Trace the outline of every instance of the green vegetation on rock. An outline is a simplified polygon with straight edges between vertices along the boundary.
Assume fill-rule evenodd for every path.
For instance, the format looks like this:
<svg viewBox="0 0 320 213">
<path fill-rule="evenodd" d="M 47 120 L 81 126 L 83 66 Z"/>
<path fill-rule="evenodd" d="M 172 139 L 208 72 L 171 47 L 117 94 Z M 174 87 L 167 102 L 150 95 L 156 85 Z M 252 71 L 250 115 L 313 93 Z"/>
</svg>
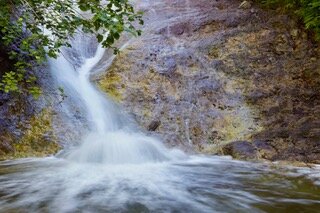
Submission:
<svg viewBox="0 0 320 213">
<path fill-rule="evenodd" d="M 0 144 L 0 160 L 7 159 L 15 158 L 34 157 L 42 157 L 54 154 L 58 152 L 61 147 L 57 142 L 57 138 L 53 132 L 52 119 L 53 113 L 50 108 L 45 108 L 39 113 L 31 118 L 27 123 L 27 127 L 25 127 L 24 133 L 22 137 L 18 139 L 8 132 L 0 136 L 1 143 Z"/>
<path fill-rule="evenodd" d="M 105 2 L 98 0 L 27 0 L 2 0 L 0 3 L 0 45 L 4 46 L 8 49 L 10 58 L 15 63 L 12 69 L 7 71 L 2 77 L 0 84 L 0 90 L 7 92 L 27 92 L 37 97 L 41 94 L 41 90 L 37 87 L 35 75 L 31 69 L 36 65 L 43 63 L 47 56 L 56 58 L 60 52 L 60 48 L 64 46 L 70 47 L 69 38 L 80 30 L 86 33 L 94 34 L 99 42 L 105 47 L 113 48 L 116 54 L 119 50 L 113 46 L 114 42 L 119 39 L 121 33 L 126 31 L 134 35 L 140 35 L 142 32 L 134 27 L 134 22 L 138 22 L 143 25 L 142 13 L 135 13 L 133 6 L 126 0 L 110 0 Z"/>
<path fill-rule="evenodd" d="M 286 11 L 291 13 L 298 17 L 303 21 L 306 28 L 313 31 L 315 34 L 317 40 L 320 40 L 320 1 L 318 0 L 257 0 L 255 1 L 260 2 L 267 6 L 271 8 L 279 8 Z"/>
<path fill-rule="evenodd" d="M 122 100 L 121 89 L 123 88 L 118 88 L 118 83 L 121 82 L 121 78 L 119 74 L 118 74 L 113 70 L 111 71 L 109 71 L 103 79 L 102 81 L 99 81 L 99 85 L 102 91 L 106 92 L 113 100 L 118 102 Z"/>
<path fill-rule="evenodd" d="M 25 134 L 20 140 L 20 141 L 14 144 L 14 150 L 13 157 L 17 158 L 26 157 L 31 157 L 29 156 L 38 157 L 47 156 L 55 153 L 59 151 L 60 147 L 56 142 L 56 138 L 52 130 L 52 111 L 49 109 L 45 109 L 36 116 L 35 116 L 29 121 L 30 127 L 25 133 Z"/>
</svg>

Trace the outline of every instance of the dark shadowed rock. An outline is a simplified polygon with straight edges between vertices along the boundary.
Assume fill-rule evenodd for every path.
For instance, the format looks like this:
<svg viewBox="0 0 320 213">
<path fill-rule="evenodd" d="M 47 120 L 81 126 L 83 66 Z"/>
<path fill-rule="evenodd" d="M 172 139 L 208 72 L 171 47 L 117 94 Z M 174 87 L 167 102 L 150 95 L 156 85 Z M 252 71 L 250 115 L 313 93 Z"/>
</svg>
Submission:
<svg viewBox="0 0 320 213">
<path fill-rule="evenodd" d="M 258 153 L 256 149 L 253 145 L 252 143 L 245 141 L 234 141 L 236 142 L 232 142 L 223 147 L 223 154 L 227 155 L 231 155 L 233 157 L 237 159 L 246 159 L 244 160 L 253 159 L 257 159 L 258 157 Z"/>
<path fill-rule="evenodd" d="M 149 125 L 148 127 L 148 131 L 156 131 L 161 124 L 161 121 L 157 120 L 156 121 L 152 121 Z"/>
<path fill-rule="evenodd" d="M 264 141 L 258 140 L 253 142 L 253 145 L 259 153 L 259 157 L 265 159 L 271 160 L 277 154 L 276 150 L 272 147 L 268 141 Z"/>
<path fill-rule="evenodd" d="M 188 32 L 189 30 L 189 23 L 178 23 L 176 24 L 175 24 L 171 26 L 170 27 L 170 32 L 172 35 L 179 36 L 183 34 Z"/>
<path fill-rule="evenodd" d="M 1 155 L 2 155 L 14 152 L 14 149 L 12 145 L 12 140 L 10 140 L 11 138 L 7 136 L 3 135 L 1 135 L 0 138 L 0 157 L 1 159 Z"/>
</svg>

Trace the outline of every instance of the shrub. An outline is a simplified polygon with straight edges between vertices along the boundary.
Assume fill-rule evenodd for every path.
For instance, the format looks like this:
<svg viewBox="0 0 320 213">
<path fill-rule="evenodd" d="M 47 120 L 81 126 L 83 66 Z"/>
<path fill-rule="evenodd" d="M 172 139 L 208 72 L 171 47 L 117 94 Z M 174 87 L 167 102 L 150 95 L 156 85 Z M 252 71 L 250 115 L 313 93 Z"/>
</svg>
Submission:
<svg viewBox="0 0 320 213">
<path fill-rule="evenodd" d="M 320 40 L 320 0 L 255 0 L 269 7 L 274 8 L 281 8 L 297 17 L 301 20 L 302 20 L 306 28 L 307 29 L 313 31 L 317 40 Z"/>
<path fill-rule="evenodd" d="M 70 47 L 68 40 L 79 30 L 96 35 L 97 40 L 106 48 L 113 48 L 116 53 L 118 48 L 113 47 L 113 43 L 118 39 L 123 31 L 127 31 L 135 35 L 140 35 L 141 32 L 132 25 L 136 21 L 143 25 L 142 13 L 135 13 L 133 6 L 129 2 L 129 0 L 111 0 L 107 1 L 95 0 L 0 0 L 0 45 L 7 47 L 10 59 L 15 63 L 12 70 L 3 75 L 0 84 L 0 90 L 7 92 L 23 92 L 25 87 L 27 92 L 37 97 L 40 95 L 40 90 L 36 87 L 34 75 L 30 71 L 35 64 L 40 64 L 45 60 L 47 56 L 56 58 L 60 51 L 60 47 L 65 46 Z M 30 61 L 36 63 L 31 65 Z M 88 14 L 85 17 L 82 13 Z"/>
</svg>

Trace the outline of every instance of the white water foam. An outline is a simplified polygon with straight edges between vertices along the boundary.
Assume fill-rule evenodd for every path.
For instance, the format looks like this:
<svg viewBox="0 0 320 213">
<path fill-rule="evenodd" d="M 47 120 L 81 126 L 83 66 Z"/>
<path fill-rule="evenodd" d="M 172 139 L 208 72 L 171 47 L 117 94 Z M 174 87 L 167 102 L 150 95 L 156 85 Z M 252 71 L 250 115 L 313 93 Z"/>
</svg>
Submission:
<svg viewBox="0 0 320 213">
<path fill-rule="evenodd" d="M 90 74 L 100 62 L 104 55 L 105 50 L 99 45 L 98 45 L 94 54 L 90 54 L 92 47 L 95 43 L 86 35 L 79 34 L 73 41 L 75 49 L 64 49 L 62 55 L 56 59 L 50 59 L 50 67 L 58 82 L 72 95 L 79 95 L 85 106 L 90 124 L 90 132 L 81 142 L 80 146 L 64 153 L 65 158 L 73 161 L 82 162 L 89 162 L 109 164 L 132 164 L 154 162 L 160 162 L 185 157 L 183 153 L 176 150 L 167 150 L 158 139 L 146 135 L 140 131 L 130 121 L 125 114 L 121 113 L 117 106 L 100 93 L 90 81 Z M 68 57 L 77 63 L 71 62 Z"/>
</svg>

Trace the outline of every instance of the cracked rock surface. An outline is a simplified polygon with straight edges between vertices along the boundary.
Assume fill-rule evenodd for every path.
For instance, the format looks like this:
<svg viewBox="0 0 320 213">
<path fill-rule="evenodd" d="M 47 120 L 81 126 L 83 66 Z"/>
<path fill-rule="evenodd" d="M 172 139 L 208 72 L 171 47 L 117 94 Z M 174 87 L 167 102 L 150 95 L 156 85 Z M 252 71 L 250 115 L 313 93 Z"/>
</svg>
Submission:
<svg viewBox="0 0 320 213">
<path fill-rule="evenodd" d="M 130 113 L 134 114 L 139 124 L 147 129 L 157 124 L 156 128 L 150 128 L 161 136 L 169 146 L 178 146 L 202 152 L 232 154 L 224 151 L 224 145 L 236 141 L 236 147 L 246 146 L 248 151 L 253 150 L 249 155 L 270 160 L 293 160 L 320 163 L 320 71 L 319 48 L 296 23 L 286 16 L 277 14 L 273 11 L 265 11 L 252 4 L 250 9 L 239 7 L 242 1 L 230 0 L 213 1 L 209 0 L 162 0 L 156 1 L 140 0 L 136 6 L 145 12 L 145 21 L 144 32 L 141 37 L 132 39 L 129 44 L 113 62 L 106 72 L 99 77 L 98 85 Z M 248 148 L 248 142 L 252 147 Z"/>
</svg>

